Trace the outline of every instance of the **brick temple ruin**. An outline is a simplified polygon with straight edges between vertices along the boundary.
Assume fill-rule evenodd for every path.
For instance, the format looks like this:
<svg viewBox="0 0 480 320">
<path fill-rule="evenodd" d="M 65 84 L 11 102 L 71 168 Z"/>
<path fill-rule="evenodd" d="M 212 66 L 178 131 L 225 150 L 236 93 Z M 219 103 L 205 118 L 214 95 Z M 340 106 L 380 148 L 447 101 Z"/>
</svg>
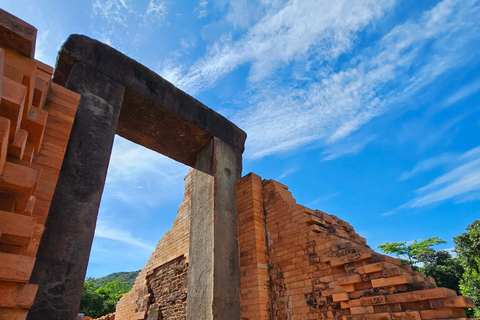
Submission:
<svg viewBox="0 0 480 320">
<path fill-rule="evenodd" d="M 464 309 L 474 307 L 472 300 L 445 288 L 437 288 L 433 280 L 402 265 L 399 260 L 374 252 L 346 221 L 318 210 L 312 210 L 297 204 L 286 186 L 272 180 L 264 180 L 252 173 L 241 178 L 241 160 L 246 134 L 232 123 L 142 65 L 104 44 L 81 35 L 70 35 L 60 50 L 55 69 L 34 59 L 37 29 L 0 9 L 0 320 L 76 320 L 114 135 L 117 134 L 192 167 L 185 179 L 185 194 L 172 228 L 160 240 L 146 267 L 139 273 L 132 291 L 122 297 L 114 314 L 105 316 L 101 320 L 213 319 L 236 320 L 284 319 L 401 320 L 440 319 L 466 319 Z"/>
</svg>

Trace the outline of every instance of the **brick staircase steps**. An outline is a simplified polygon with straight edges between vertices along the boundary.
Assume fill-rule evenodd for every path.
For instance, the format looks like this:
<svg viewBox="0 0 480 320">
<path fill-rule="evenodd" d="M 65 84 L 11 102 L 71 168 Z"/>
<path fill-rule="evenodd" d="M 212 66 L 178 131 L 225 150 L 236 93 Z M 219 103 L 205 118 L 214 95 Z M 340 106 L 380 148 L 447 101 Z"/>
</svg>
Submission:
<svg viewBox="0 0 480 320">
<path fill-rule="evenodd" d="M 36 33 L 36 29 L 15 17 L 0 9 L 0 203 L 0 320 L 25 319 L 28 310 L 33 302 L 37 286 L 28 283 L 35 261 L 35 257 L 41 237 L 70 133 L 80 96 L 51 82 L 54 69 L 41 62 L 33 59 Z M 46 105 L 47 101 L 58 101 L 55 105 Z M 57 122 L 61 123 L 61 130 L 56 130 Z M 51 114 L 53 120 L 48 122 Z"/>
<path fill-rule="evenodd" d="M 34 301 L 35 296 L 38 286 L 33 284 L 22 284 L 7 282 L 0 282 L 0 297 L 3 297 L 0 300 L 0 308 L 18 308 L 27 309 L 31 307 Z"/>
<path fill-rule="evenodd" d="M 269 280 L 265 283 L 269 288 L 269 296 L 265 305 L 270 318 L 287 319 L 291 318 L 359 320 L 368 319 L 461 319 L 465 318 L 464 309 L 472 306 L 472 300 L 462 297 L 457 297 L 454 291 L 443 288 L 435 288 L 435 283 L 432 278 L 428 278 L 404 265 L 397 259 L 374 252 L 366 243 L 365 239 L 358 235 L 351 225 L 337 217 L 318 210 L 311 210 L 298 204 L 285 186 L 272 180 L 263 180 L 262 185 L 264 216 L 264 228 L 258 228 L 252 235 L 240 233 L 240 249 L 243 253 L 242 243 L 249 243 L 249 236 L 261 239 L 262 235 L 267 238 L 267 249 L 265 254 L 268 265 Z M 252 182 L 260 178 L 250 173 L 238 182 L 237 187 L 244 193 L 253 197 L 260 192 L 252 187 Z M 250 312 L 255 306 L 251 300 L 242 302 L 242 316 L 249 320 L 264 319 Z M 239 218 L 241 211 L 242 222 L 247 224 L 253 213 L 251 207 L 244 206 L 245 202 L 239 202 L 238 206 Z M 242 277 L 242 290 L 257 290 L 246 276 Z M 256 269 L 250 260 L 242 260 L 250 252 L 246 250 L 241 260 L 242 267 Z"/>
<path fill-rule="evenodd" d="M 35 258 L 27 255 L 15 254 L 0 252 L 0 281 L 5 281 L 26 283 L 30 278 L 31 273 L 33 269 Z"/>
</svg>

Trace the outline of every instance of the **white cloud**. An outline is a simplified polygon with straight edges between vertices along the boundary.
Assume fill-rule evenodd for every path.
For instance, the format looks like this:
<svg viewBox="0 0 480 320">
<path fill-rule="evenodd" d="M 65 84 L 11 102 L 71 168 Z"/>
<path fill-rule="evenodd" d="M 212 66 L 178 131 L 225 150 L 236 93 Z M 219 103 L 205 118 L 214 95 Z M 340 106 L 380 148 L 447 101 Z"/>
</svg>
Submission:
<svg viewBox="0 0 480 320">
<path fill-rule="evenodd" d="M 134 48 L 143 41 L 160 26 L 162 26 L 168 14 L 168 6 L 169 2 L 166 0 L 151 0 L 146 4 L 130 0 L 94 0 L 92 6 L 93 16 L 98 16 L 108 23 L 105 25 L 97 24 L 92 28 L 92 32 L 99 40 L 112 46 L 130 56 L 134 55 Z"/>
<path fill-rule="evenodd" d="M 408 22 L 395 28 L 375 45 L 353 59 L 353 67 L 326 75 L 319 82 L 315 81 L 300 89 L 293 88 L 279 89 L 274 98 L 270 88 L 260 92 L 259 102 L 235 120 L 250 134 L 247 143 L 247 157 L 259 158 L 282 151 L 293 149 L 309 142 L 323 139 L 331 143 L 345 137 L 373 118 L 381 114 L 394 105 L 403 102 L 445 72 L 469 61 L 471 54 L 465 47 L 465 37 L 473 44 L 473 39 L 480 37 L 478 23 L 474 33 L 470 28 L 473 17 L 479 12 L 478 7 L 463 7 L 464 2 L 456 2 L 446 1 L 437 6 L 456 5 L 456 14 L 448 15 L 435 31 L 427 28 L 440 18 L 428 11 L 419 22 Z M 425 61 L 419 53 L 419 48 L 432 41 L 437 51 Z M 413 75 L 409 74 L 413 64 L 418 65 L 422 60 L 423 64 Z M 465 27 L 462 37 L 458 37 L 459 26 Z M 394 90 L 391 85 L 395 80 L 398 84 Z"/>
<path fill-rule="evenodd" d="M 182 56 L 178 52 L 174 52 L 171 58 L 168 58 L 163 61 L 158 68 L 158 74 L 167 80 L 174 84 L 178 83 L 182 77 L 185 69 L 185 65 L 180 62 L 179 59 Z"/>
<path fill-rule="evenodd" d="M 281 9 L 289 1 L 283 0 L 232 0 L 228 2 L 228 11 L 226 17 L 226 21 L 234 26 L 235 29 L 240 28 L 244 29 L 249 28 L 253 24 L 259 21 L 264 16 L 268 14 L 273 14 Z"/>
<path fill-rule="evenodd" d="M 458 90 L 453 94 L 446 99 L 443 103 L 443 106 L 446 107 L 451 105 L 479 91 L 480 91 L 480 81 L 476 81 L 476 82 L 470 84 L 463 87 Z"/>
<path fill-rule="evenodd" d="M 110 226 L 110 224 L 103 221 L 99 220 L 96 227 L 95 232 L 95 237 L 107 239 L 117 241 L 143 249 L 149 252 L 154 252 L 155 246 L 142 239 L 138 237 L 132 236 L 130 232 L 126 230 L 118 229 L 114 227 Z"/>
<path fill-rule="evenodd" d="M 187 167 L 163 155 L 137 144 L 131 142 L 119 136 L 115 136 L 115 140 L 111 156 L 108 172 L 107 182 L 138 182 L 147 177 L 163 178 L 169 180 L 178 179 L 182 181 L 187 171 Z"/>
<path fill-rule="evenodd" d="M 393 0 L 365 1 L 290 0 L 280 11 L 269 13 L 256 24 L 248 30 L 247 34 L 237 42 L 232 42 L 230 37 L 225 37 L 210 48 L 205 58 L 201 59 L 194 64 L 179 85 L 187 91 L 195 93 L 215 84 L 217 80 L 237 67 L 246 63 L 252 63 L 250 71 L 250 80 L 255 82 L 263 79 L 271 74 L 277 67 L 286 65 L 294 59 L 307 55 L 310 49 L 315 48 L 315 55 L 328 59 L 335 59 L 342 53 L 351 48 L 355 33 L 361 30 L 373 20 L 383 15 L 385 9 L 389 8 L 394 2 Z"/>
<path fill-rule="evenodd" d="M 360 153 L 366 146 L 370 142 L 375 139 L 375 134 L 370 136 L 362 139 L 358 142 L 349 142 L 336 144 L 328 148 L 323 152 L 326 156 L 324 157 L 323 161 L 328 161 L 333 160 L 346 155 L 352 155 Z"/>
<path fill-rule="evenodd" d="M 280 180 L 298 171 L 300 169 L 296 168 L 290 168 L 286 170 L 281 174 L 277 177 L 277 180 Z"/>
<path fill-rule="evenodd" d="M 428 184 L 416 190 L 417 195 L 414 199 L 395 209 L 384 214 L 385 216 L 393 214 L 403 209 L 410 209 L 423 207 L 437 204 L 449 200 L 455 200 L 459 202 L 475 201 L 479 200 L 480 188 L 480 147 L 477 147 L 464 153 L 454 160 L 458 163 L 454 168 L 436 178 Z M 436 160 L 433 157 L 430 163 L 434 164 Z M 424 161 L 423 164 L 428 164 L 428 161 Z"/>
<path fill-rule="evenodd" d="M 95 0 L 92 7 L 95 15 L 99 15 L 103 18 L 110 22 L 115 22 L 126 26 L 127 19 L 129 14 L 134 13 L 132 6 L 130 4 L 131 0 Z"/>
<path fill-rule="evenodd" d="M 379 19 L 392 7 L 393 1 L 370 1 L 366 0 L 350 1 L 297 1 L 291 0 L 280 10 L 268 13 L 247 31 L 246 35 L 235 41 L 232 35 L 226 34 L 209 48 L 207 54 L 192 65 L 185 76 L 175 83 L 188 92 L 196 93 L 215 85 L 219 79 L 242 65 L 250 65 L 249 82 L 250 86 L 246 100 L 249 106 L 231 119 L 248 133 L 246 157 L 252 159 L 292 150 L 313 142 L 333 143 L 347 136 L 375 117 L 395 108 L 409 104 L 409 99 L 443 74 L 465 64 L 478 54 L 479 48 L 477 44 L 480 39 L 479 8 L 475 0 L 446 0 L 437 4 L 434 8 L 425 12 L 416 20 L 409 20 L 395 27 L 383 37 L 361 50 L 349 60 L 335 68 L 331 66 L 342 53 L 350 53 L 358 34 Z M 291 63 L 298 65 L 294 72 L 289 72 Z"/>
<path fill-rule="evenodd" d="M 164 156 L 158 153 L 133 143 L 116 135 L 109 166 L 107 176 L 107 185 L 105 193 L 109 197 L 114 197 L 126 204 L 135 207 L 139 210 L 143 208 L 154 208 L 162 203 L 175 202 L 181 199 L 183 187 L 183 178 L 187 173 L 188 167 Z"/>
<path fill-rule="evenodd" d="M 439 156 L 437 156 L 421 161 L 411 170 L 402 174 L 399 178 L 400 181 L 407 180 L 421 173 L 431 170 L 435 168 L 451 162 L 457 157 L 450 153 L 446 153 Z"/>
<path fill-rule="evenodd" d="M 207 16 L 207 12 L 206 7 L 208 3 L 208 1 L 206 0 L 200 0 L 198 7 L 196 7 L 194 11 L 197 12 L 198 12 L 198 18 L 203 18 Z"/>
<path fill-rule="evenodd" d="M 94 0 L 92 6 L 93 12 L 95 15 L 99 15 L 110 23 L 117 23 L 126 27 L 128 23 L 131 23 L 133 18 L 142 18 L 146 20 L 159 21 L 163 21 L 168 14 L 167 1 L 165 0 L 150 0 L 147 7 L 143 10 L 136 9 L 132 4 L 132 0 Z"/>
<path fill-rule="evenodd" d="M 308 207 L 315 205 L 319 203 L 327 200 L 334 197 L 338 196 L 341 193 L 337 192 L 335 193 L 330 194 L 317 198 L 316 200 L 312 201 L 307 204 Z"/>
<path fill-rule="evenodd" d="M 194 48 L 196 46 L 197 40 L 195 37 L 191 37 L 188 39 L 182 38 L 180 41 L 180 43 L 183 49 L 188 51 L 190 48 Z"/>
<path fill-rule="evenodd" d="M 38 34 L 36 42 L 35 55 L 36 59 L 45 63 L 51 66 L 55 66 L 55 60 L 58 52 L 62 44 L 66 38 L 62 30 L 56 22 L 46 23 L 41 24 L 38 29 Z"/>
<path fill-rule="evenodd" d="M 151 0 L 147 8 L 146 13 L 147 18 L 151 18 L 157 21 L 161 21 L 163 22 L 165 18 L 168 14 L 167 4 L 165 0 Z"/>
</svg>

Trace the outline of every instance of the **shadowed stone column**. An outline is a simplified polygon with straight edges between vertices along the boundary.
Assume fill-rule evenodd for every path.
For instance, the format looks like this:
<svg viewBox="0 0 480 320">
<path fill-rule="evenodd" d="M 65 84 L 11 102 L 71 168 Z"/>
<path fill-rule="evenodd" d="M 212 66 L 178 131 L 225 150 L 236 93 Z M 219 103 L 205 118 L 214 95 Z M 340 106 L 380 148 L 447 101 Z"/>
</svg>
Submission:
<svg viewBox="0 0 480 320">
<path fill-rule="evenodd" d="M 195 167 L 198 171 L 195 175 L 192 202 L 189 260 L 187 308 L 187 320 L 203 319 L 207 320 L 214 319 L 231 320 L 240 319 L 240 276 L 236 203 L 235 192 L 235 183 L 241 174 L 241 159 L 233 147 L 217 138 L 213 138 L 198 155 Z"/>
<path fill-rule="evenodd" d="M 72 129 L 63 164 L 38 252 L 35 267 L 30 281 L 39 285 L 37 296 L 28 316 L 28 320 L 76 320 L 98 214 L 98 210 L 102 194 L 118 119 L 124 93 L 124 87 L 93 69 L 81 63 L 75 63 L 65 87 L 82 95 Z"/>
</svg>

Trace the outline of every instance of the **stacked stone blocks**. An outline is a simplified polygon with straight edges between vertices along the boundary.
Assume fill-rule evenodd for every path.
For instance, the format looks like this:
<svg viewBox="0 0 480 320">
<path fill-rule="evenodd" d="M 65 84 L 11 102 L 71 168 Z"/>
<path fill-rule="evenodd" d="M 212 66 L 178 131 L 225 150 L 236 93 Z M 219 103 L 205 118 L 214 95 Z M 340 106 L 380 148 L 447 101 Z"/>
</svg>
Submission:
<svg viewBox="0 0 480 320">
<path fill-rule="evenodd" d="M 25 319 L 28 311 L 34 301 L 37 285 L 29 283 L 38 247 L 61 166 L 80 96 L 51 82 L 52 68 L 34 58 L 36 35 L 36 29 L 15 17 L 0 9 L 0 89 L 1 93 L 0 108 L 0 319 Z"/>
</svg>

